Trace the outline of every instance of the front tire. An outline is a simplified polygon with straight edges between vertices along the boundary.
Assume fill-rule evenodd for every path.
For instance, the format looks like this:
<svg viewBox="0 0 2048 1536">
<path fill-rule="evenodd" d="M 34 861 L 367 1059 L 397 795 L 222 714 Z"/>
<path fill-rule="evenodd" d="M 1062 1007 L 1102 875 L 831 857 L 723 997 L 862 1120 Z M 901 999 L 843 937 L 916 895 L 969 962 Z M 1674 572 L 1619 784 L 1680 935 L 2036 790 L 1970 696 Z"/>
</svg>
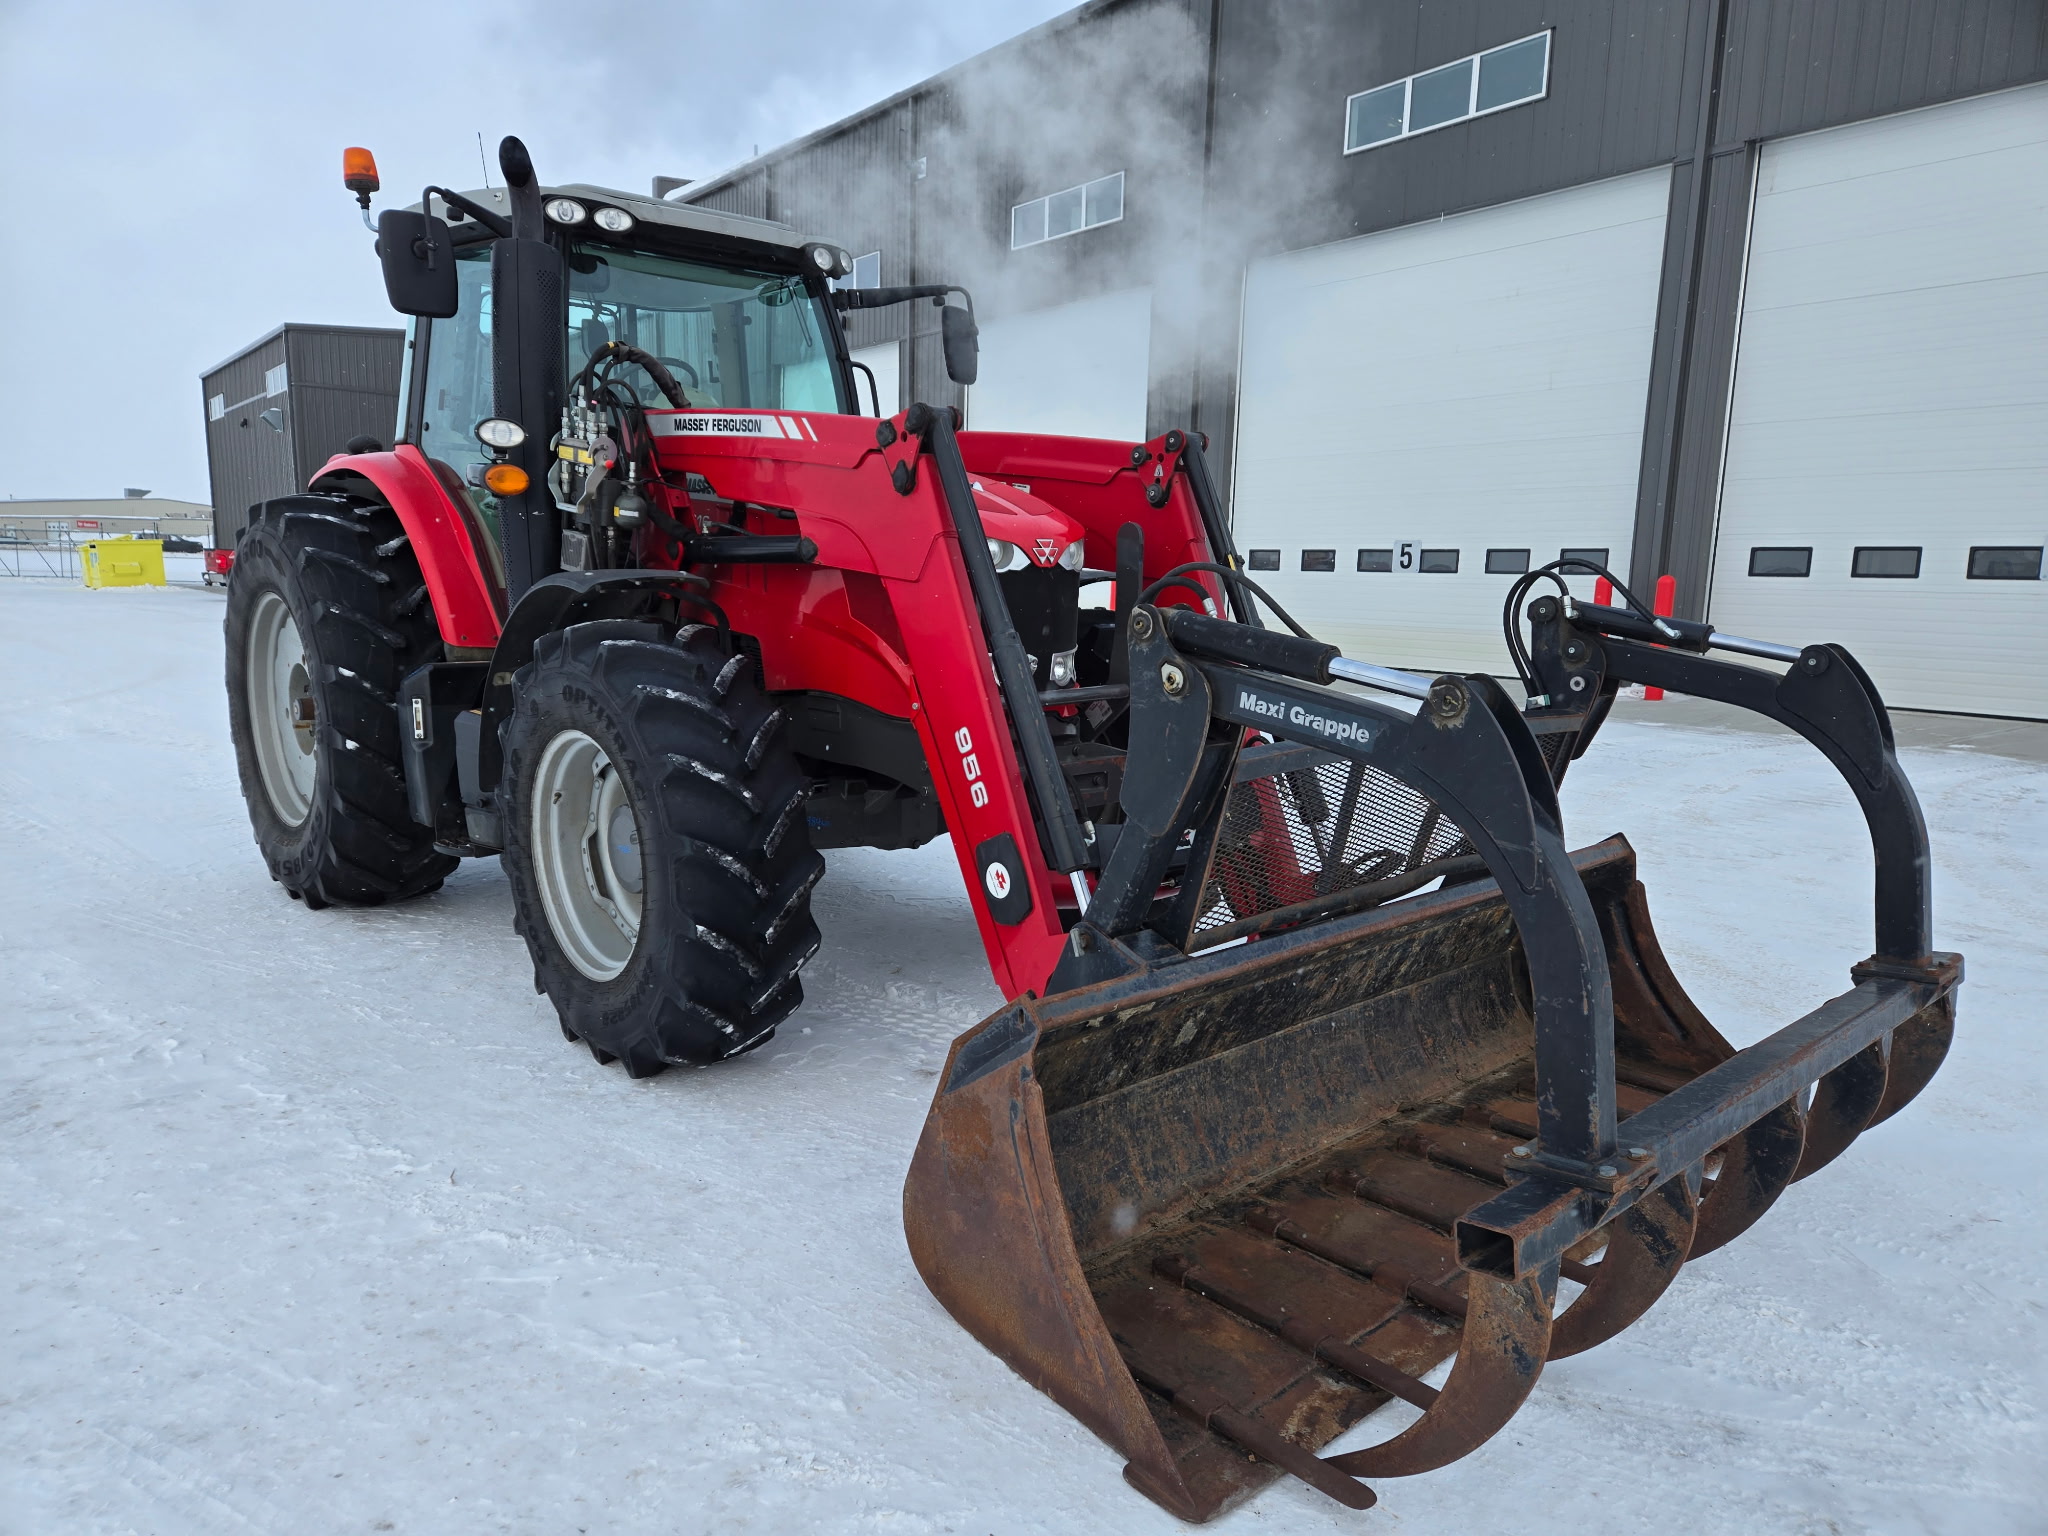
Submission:
<svg viewBox="0 0 2048 1536">
<path fill-rule="evenodd" d="M 585 1041 L 601 1062 L 619 1059 L 636 1078 L 679 1064 L 705 1064 L 755 1048 L 802 1000 L 799 971 L 820 946 L 809 897 L 823 870 L 804 816 L 805 777 L 782 737 L 782 715 L 759 690 L 747 657 L 726 654 L 712 628 L 690 625 L 673 639 L 649 621 L 611 620 L 580 624 L 542 639 L 515 679 L 515 708 L 504 735 L 504 857 L 518 929 L 532 954 L 537 987 L 555 1003 L 565 1035 Z"/>
<path fill-rule="evenodd" d="M 444 654 L 419 568 L 395 513 L 380 504 L 344 495 L 302 495 L 263 504 L 238 545 L 237 576 L 229 585 L 225 623 L 229 716 L 238 770 L 254 836 L 274 880 L 310 906 L 375 905 L 432 891 L 459 861 L 434 851 L 433 832 L 411 819 L 400 756 L 397 691 L 406 673 Z"/>
</svg>

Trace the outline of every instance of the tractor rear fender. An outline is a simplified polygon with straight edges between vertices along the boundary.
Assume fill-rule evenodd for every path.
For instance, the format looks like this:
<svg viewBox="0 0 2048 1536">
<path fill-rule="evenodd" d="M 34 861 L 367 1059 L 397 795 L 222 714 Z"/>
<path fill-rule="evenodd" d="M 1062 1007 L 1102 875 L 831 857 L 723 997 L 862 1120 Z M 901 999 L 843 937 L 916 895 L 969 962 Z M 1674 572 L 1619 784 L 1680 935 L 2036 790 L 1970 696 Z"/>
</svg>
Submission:
<svg viewBox="0 0 2048 1536">
<path fill-rule="evenodd" d="M 402 443 L 391 451 L 333 457 L 323 466 L 309 488 L 373 494 L 396 512 L 418 561 L 444 644 L 477 654 L 497 644 L 506 609 L 503 582 L 486 547 L 489 538 L 451 473 L 446 475 L 415 446 Z"/>
</svg>

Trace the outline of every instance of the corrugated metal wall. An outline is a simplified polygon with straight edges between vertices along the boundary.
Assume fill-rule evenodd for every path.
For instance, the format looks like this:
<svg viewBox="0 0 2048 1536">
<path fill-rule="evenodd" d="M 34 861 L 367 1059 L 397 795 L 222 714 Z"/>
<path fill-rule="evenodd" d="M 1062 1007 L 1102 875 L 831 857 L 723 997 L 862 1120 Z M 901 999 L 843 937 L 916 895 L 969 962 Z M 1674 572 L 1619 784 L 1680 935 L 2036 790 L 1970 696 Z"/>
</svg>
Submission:
<svg viewBox="0 0 2048 1536">
<path fill-rule="evenodd" d="M 215 514 L 215 543 L 232 547 L 253 504 L 296 488 L 294 449 L 281 415 L 275 430 L 261 418 L 266 409 L 284 410 L 284 396 L 266 394 L 266 371 L 287 364 L 286 332 L 281 328 L 202 377 L 211 493 Z M 213 416 L 216 401 L 226 410 L 219 418 Z"/>
<path fill-rule="evenodd" d="M 287 330 L 292 425 L 296 467 L 302 483 L 312 478 L 327 459 L 341 452 L 348 441 L 367 434 L 389 448 L 396 430 L 404 338 L 402 329 L 294 327 Z"/>
<path fill-rule="evenodd" d="M 286 325 L 205 374 L 201 379 L 217 545 L 231 546 L 246 525 L 251 506 L 301 490 L 319 467 L 354 437 L 369 434 L 388 447 L 394 432 L 404 332 L 396 329 Z M 283 367 L 285 389 L 271 394 L 272 370 Z M 212 415 L 216 399 L 224 407 L 221 417 Z M 276 411 L 274 428 L 263 416 Z"/>
<path fill-rule="evenodd" d="M 884 253 L 884 281 L 963 281 L 991 317 L 1142 285 L 1155 291 L 1149 431 L 1186 423 L 1209 433 L 1221 483 L 1228 486 L 1245 267 L 1257 258 L 1668 164 L 1674 168 L 1660 313 L 1645 415 L 1634 575 L 1676 574 L 1682 612 L 1698 613 L 1707 579 L 1758 142 L 2048 78 L 2048 8 L 2038 0 L 1375 0 L 1097 0 L 823 133 L 771 154 L 699 194 L 707 205 L 783 219 L 821 237 Z M 1346 96 L 1548 28 L 1554 32 L 1545 99 L 1350 155 L 1342 153 Z M 1124 222 L 1019 251 L 1008 249 L 1010 206 L 1116 169 L 1127 171 Z M 855 345 L 875 344 L 914 324 L 905 397 L 958 403 L 943 381 L 933 314 L 923 307 L 857 321 Z"/>
</svg>

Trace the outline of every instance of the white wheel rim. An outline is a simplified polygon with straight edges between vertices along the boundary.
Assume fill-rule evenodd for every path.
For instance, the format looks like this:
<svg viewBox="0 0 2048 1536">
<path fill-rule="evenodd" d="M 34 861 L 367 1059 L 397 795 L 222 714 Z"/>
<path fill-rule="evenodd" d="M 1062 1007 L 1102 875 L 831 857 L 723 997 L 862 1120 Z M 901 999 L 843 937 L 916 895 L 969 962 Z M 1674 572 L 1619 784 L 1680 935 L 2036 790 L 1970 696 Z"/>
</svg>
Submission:
<svg viewBox="0 0 2048 1536">
<path fill-rule="evenodd" d="M 609 981 L 623 972 L 632 957 L 641 924 L 644 896 L 639 828 L 624 781 L 598 742 L 579 730 L 558 732 L 543 749 L 533 782 L 530 829 L 534 874 L 552 933 L 572 965 L 591 981 Z"/>
<path fill-rule="evenodd" d="M 249 633 L 246 676 L 251 727 L 262 782 L 275 814 L 288 826 L 297 827 L 307 819 L 313 803 L 317 766 L 317 723 L 309 670 L 300 633 L 283 597 L 274 591 L 265 591 L 258 600 Z"/>
</svg>

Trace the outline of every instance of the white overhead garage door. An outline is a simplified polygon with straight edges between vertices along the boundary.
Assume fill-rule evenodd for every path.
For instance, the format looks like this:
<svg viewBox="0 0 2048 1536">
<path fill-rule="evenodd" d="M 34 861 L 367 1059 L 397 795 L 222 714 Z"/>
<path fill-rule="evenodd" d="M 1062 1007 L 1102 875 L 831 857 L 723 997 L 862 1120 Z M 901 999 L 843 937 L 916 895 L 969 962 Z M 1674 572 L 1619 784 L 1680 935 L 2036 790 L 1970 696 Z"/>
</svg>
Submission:
<svg viewBox="0 0 2048 1536">
<path fill-rule="evenodd" d="M 1516 563 L 1547 564 L 1565 550 L 1602 550 L 1624 580 L 1631 539 L 1669 189 L 1669 169 L 1664 168 L 1260 261 L 1247 272 L 1234 488 L 1236 542 L 1254 563 L 1279 567 L 1257 577 L 1308 629 L 1358 658 L 1428 669 L 1508 671 L 1499 615 Z"/>
<path fill-rule="evenodd" d="M 1140 441 L 1145 437 L 1149 373 L 1151 290 L 1132 289 L 981 324 L 978 382 L 969 389 L 965 421 L 974 430 L 1013 431 Z"/>
<path fill-rule="evenodd" d="M 1840 641 L 1857 654 L 1893 706 L 2048 718 L 2048 585 L 2039 580 L 2042 545 L 2048 541 L 2048 87 L 2035 86 L 1769 144 L 1762 148 L 1709 612 L 1722 630 L 1797 643 Z"/>
</svg>

